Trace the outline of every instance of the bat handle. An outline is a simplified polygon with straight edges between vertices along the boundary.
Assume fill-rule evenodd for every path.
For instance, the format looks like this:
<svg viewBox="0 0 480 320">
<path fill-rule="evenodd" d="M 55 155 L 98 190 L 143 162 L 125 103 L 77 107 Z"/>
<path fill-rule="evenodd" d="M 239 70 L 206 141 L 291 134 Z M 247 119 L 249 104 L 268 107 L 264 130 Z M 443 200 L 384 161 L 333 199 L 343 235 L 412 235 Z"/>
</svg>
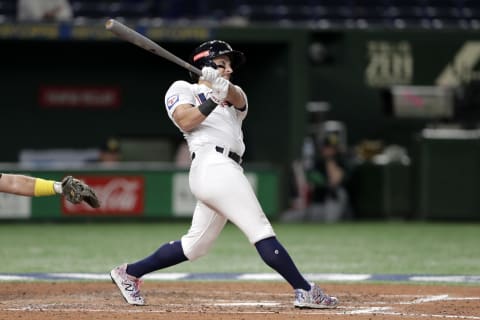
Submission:
<svg viewBox="0 0 480 320">
<path fill-rule="evenodd" d="M 199 76 L 202 76 L 202 71 L 196 67 L 189 64 L 187 65 L 190 67 L 186 67 L 188 70 L 194 73 Z"/>
</svg>

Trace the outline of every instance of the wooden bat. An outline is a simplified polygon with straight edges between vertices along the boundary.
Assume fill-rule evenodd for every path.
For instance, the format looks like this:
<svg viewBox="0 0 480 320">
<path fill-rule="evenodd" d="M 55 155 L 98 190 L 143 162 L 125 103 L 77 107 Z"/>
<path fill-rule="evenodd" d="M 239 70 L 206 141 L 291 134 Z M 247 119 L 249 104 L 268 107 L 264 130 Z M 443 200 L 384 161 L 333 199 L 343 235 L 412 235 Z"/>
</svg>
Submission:
<svg viewBox="0 0 480 320">
<path fill-rule="evenodd" d="M 202 75 L 201 70 L 171 53 L 153 41 L 134 30 L 114 19 L 110 19 L 105 23 L 105 28 L 116 35 L 118 37 L 122 39 L 132 43 L 137 46 L 151 52 L 172 62 L 200 76 Z"/>
</svg>

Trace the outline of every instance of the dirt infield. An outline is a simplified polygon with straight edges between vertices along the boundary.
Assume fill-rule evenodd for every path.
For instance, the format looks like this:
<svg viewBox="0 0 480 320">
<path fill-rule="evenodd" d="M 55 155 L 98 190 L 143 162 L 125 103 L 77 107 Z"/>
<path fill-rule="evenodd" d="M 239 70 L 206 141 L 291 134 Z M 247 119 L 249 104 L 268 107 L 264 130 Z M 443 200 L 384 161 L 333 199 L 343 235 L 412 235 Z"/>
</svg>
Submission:
<svg viewBox="0 0 480 320">
<path fill-rule="evenodd" d="M 209 320 L 232 319 L 238 320 L 251 319 L 273 320 L 280 319 L 366 319 L 382 320 L 387 319 L 407 320 L 412 319 L 480 319 L 480 286 L 468 286 L 452 285 L 448 286 L 403 284 L 369 284 L 363 283 L 343 284 L 331 283 L 323 285 L 324 290 L 339 297 L 341 304 L 337 309 L 327 310 L 299 310 L 292 307 L 293 294 L 287 284 L 275 282 L 193 282 L 189 281 L 173 282 L 150 281 L 142 286 L 142 290 L 147 302 L 147 306 L 139 307 L 126 305 L 113 283 L 101 282 L 6 282 L 0 284 L 0 319 L 58 320 L 73 319 L 77 320 L 118 319 L 126 320 L 161 319 Z"/>
</svg>

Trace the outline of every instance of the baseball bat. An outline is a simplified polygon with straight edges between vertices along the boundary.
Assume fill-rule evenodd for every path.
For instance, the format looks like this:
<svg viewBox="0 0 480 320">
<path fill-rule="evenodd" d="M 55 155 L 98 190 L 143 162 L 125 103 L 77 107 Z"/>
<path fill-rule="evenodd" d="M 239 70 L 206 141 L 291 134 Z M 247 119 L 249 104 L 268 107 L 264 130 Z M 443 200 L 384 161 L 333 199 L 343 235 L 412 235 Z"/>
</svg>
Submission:
<svg viewBox="0 0 480 320">
<path fill-rule="evenodd" d="M 201 70 L 192 65 L 173 54 L 156 43 L 150 39 L 142 35 L 136 31 L 132 29 L 118 21 L 114 19 L 109 19 L 105 24 L 105 28 L 120 38 L 127 41 L 132 43 L 137 46 L 166 59 L 200 76 L 202 75 Z"/>
</svg>

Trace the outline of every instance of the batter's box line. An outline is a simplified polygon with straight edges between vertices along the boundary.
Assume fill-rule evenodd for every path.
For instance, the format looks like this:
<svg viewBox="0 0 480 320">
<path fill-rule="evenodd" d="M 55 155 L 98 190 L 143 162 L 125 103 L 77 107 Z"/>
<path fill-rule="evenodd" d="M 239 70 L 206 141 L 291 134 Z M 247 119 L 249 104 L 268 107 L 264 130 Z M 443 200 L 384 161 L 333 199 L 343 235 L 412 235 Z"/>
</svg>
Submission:
<svg viewBox="0 0 480 320">
<path fill-rule="evenodd" d="M 418 275 L 372 274 L 351 274 L 333 273 L 329 274 L 323 273 L 309 273 L 304 276 L 311 281 L 328 282 L 366 282 L 370 281 L 405 282 L 452 283 L 457 283 L 480 284 L 480 276 L 474 275 Z M 145 276 L 144 279 L 148 280 L 169 281 L 193 280 L 194 281 L 283 281 L 283 279 L 278 273 L 167 273 L 157 272 Z M 50 280 L 77 280 L 100 281 L 110 281 L 109 273 L 104 273 L 0 273 L 0 281 L 27 281 Z"/>
</svg>

